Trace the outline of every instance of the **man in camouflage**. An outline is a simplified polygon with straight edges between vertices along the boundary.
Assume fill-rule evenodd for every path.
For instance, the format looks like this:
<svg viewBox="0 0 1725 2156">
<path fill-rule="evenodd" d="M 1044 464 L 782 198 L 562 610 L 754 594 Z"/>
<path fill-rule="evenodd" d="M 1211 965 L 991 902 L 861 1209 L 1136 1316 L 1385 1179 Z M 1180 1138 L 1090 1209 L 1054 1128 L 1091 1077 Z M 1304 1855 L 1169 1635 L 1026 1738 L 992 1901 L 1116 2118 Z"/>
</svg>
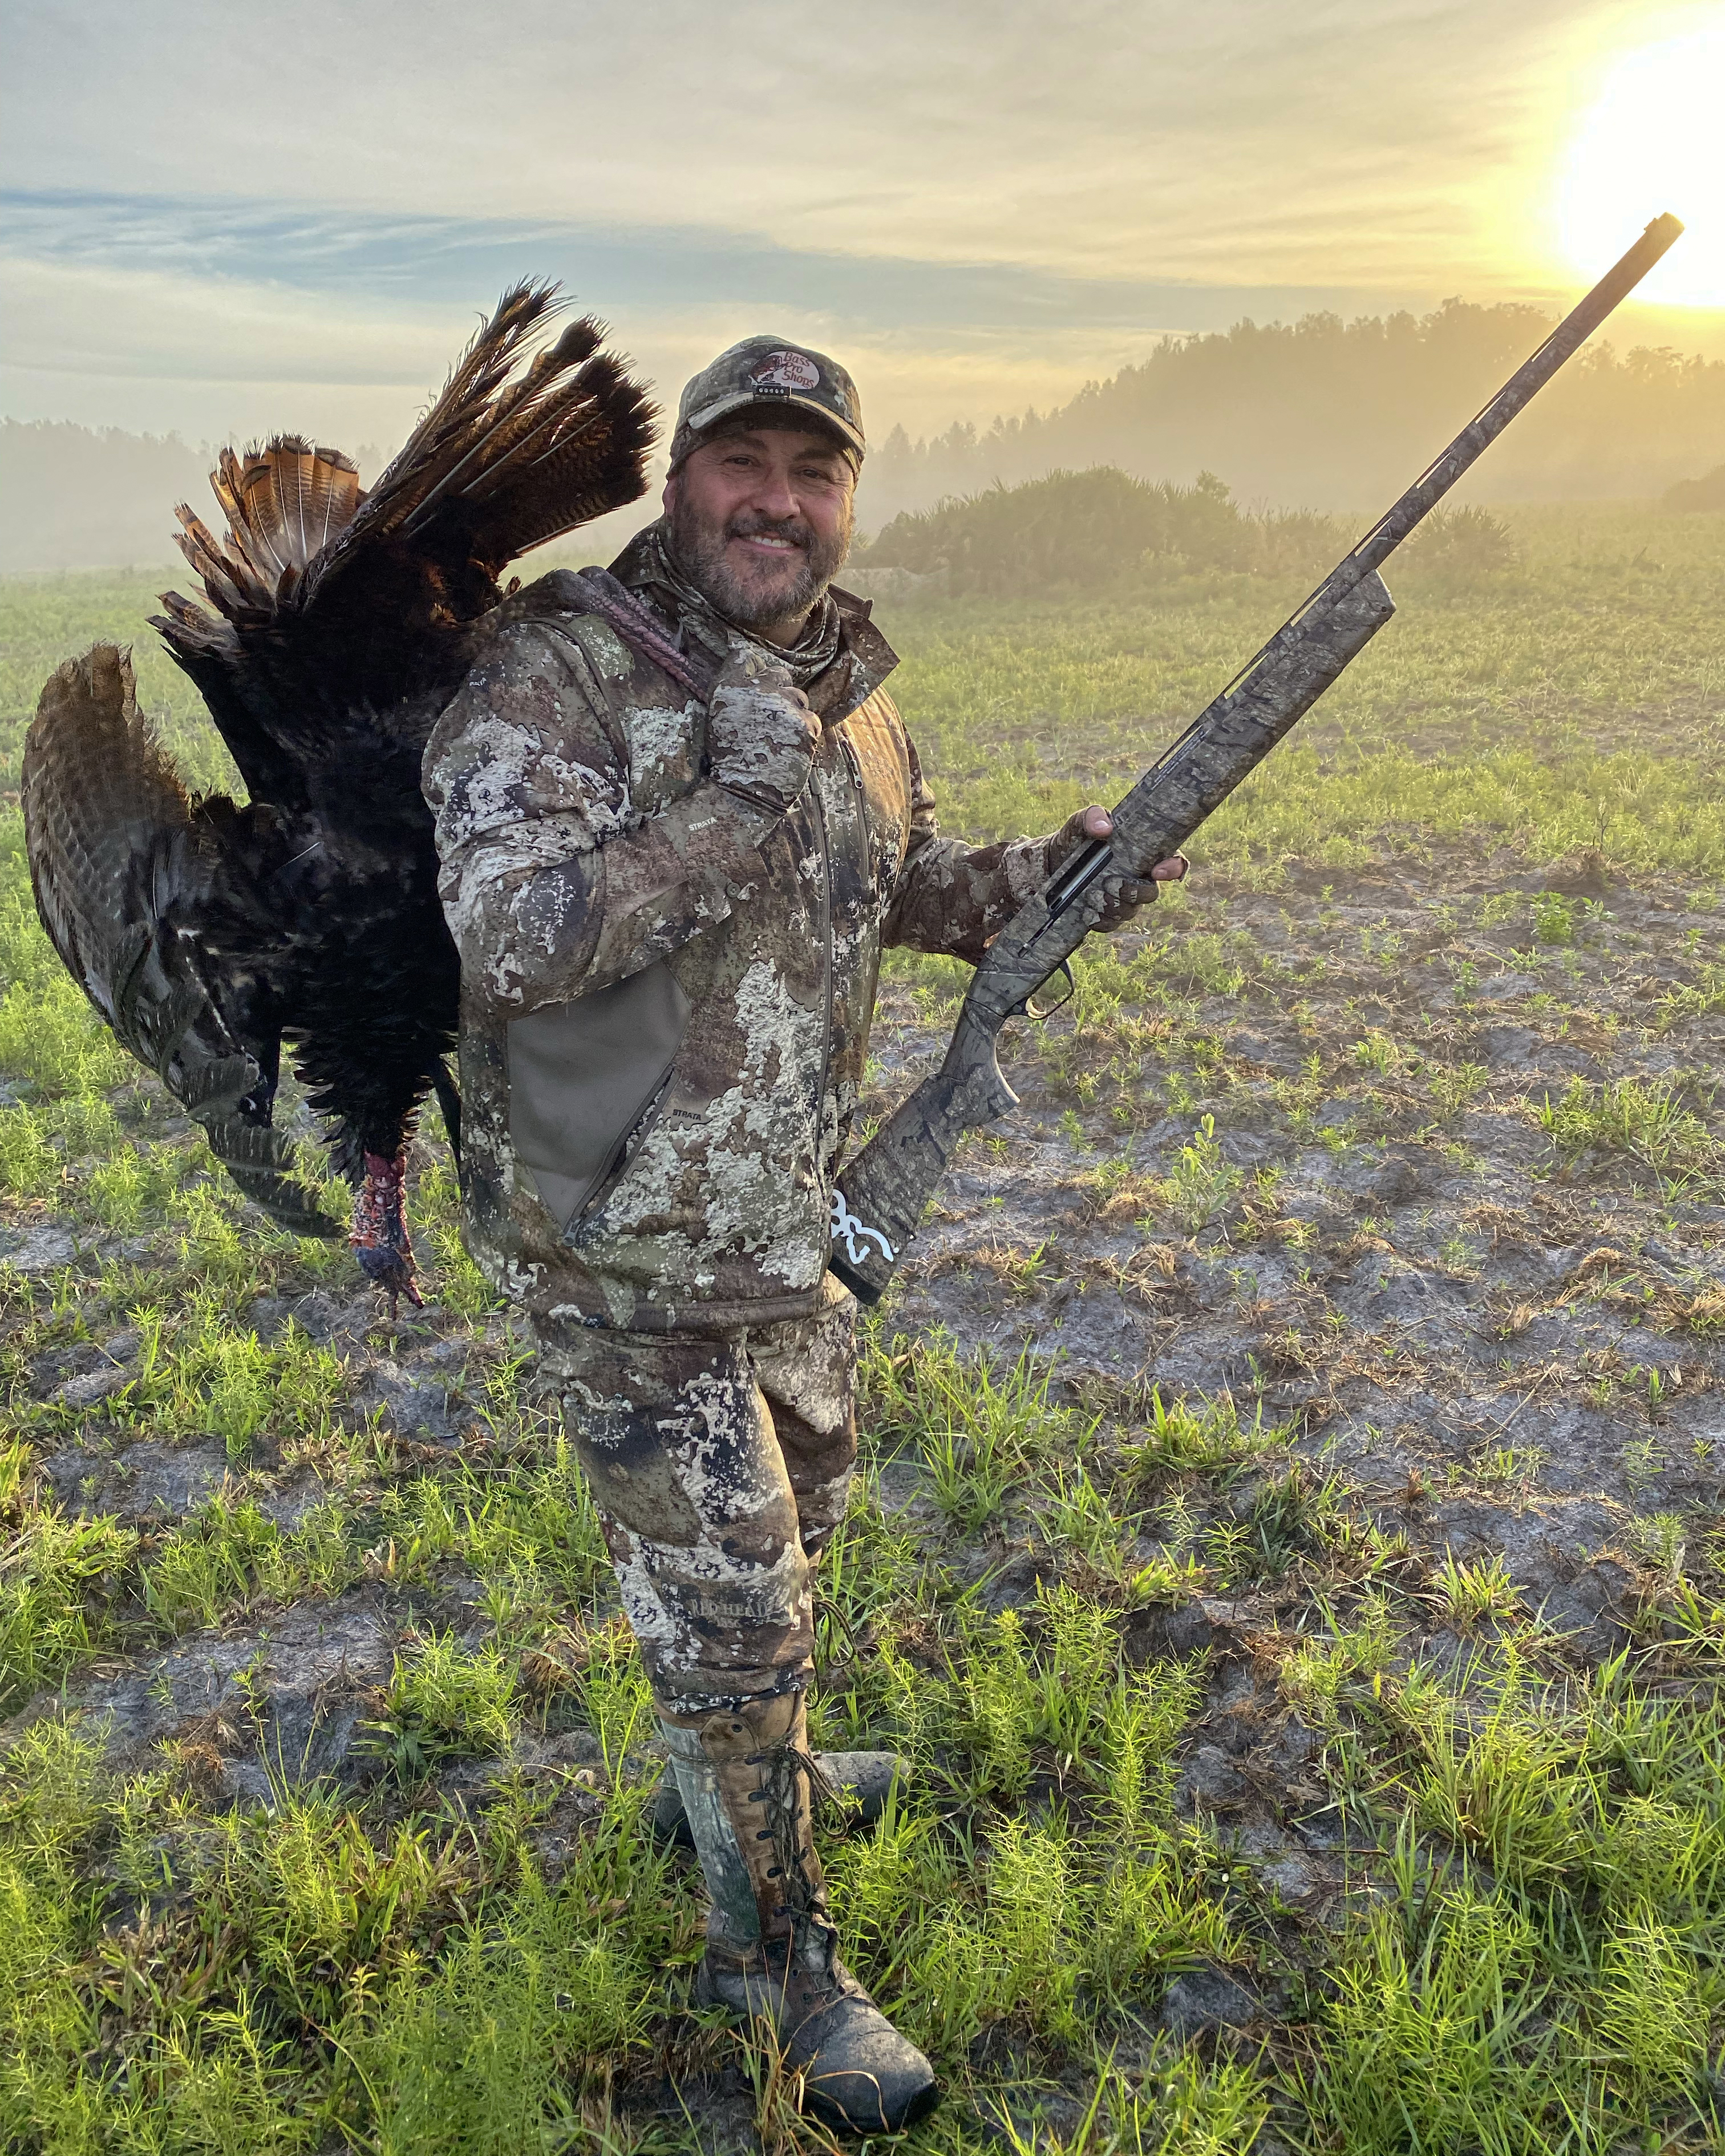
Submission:
<svg viewBox="0 0 1725 2156">
<path fill-rule="evenodd" d="M 891 943 L 977 960 L 992 936 L 1072 847 L 1109 830 L 1106 811 L 1086 809 L 1053 837 L 974 849 L 940 836 L 916 752 L 882 685 L 896 662 L 864 603 L 829 588 L 848 549 L 864 438 L 855 385 L 825 355 L 762 337 L 732 347 L 687 386 L 673 439 L 663 516 L 605 572 L 552 575 L 521 596 L 429 744 L 424 786 L 436 818 L 444 905 L 463 961 L 464 1189 L 470 1248 L 491 1281 L 526 1314 L 595 1496 L 712 1904 L 698 1996 L 771 2020 L 816 2110 L 856 2130 L 895 2130 L 936 2100 L 932 2071 L 838 1961 L 812 1840 L 805 1702 L 813 1644 L 812 1572 L 843 1514 L 855 1448 L 854 1302 L 826 1268 L 834 1175 L 860 1091 L 881 948 Z M 1092 902 L 1111 927 L 1185 865 L 1171 861 L 1112 881 Z"/>
</svg>

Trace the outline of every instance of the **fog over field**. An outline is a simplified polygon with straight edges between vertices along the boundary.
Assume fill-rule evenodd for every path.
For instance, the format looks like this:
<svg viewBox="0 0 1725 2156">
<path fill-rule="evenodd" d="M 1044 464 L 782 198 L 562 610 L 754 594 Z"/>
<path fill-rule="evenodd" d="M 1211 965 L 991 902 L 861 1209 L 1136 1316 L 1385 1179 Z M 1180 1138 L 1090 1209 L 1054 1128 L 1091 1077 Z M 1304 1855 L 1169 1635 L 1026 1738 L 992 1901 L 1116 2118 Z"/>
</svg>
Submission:
<svg viewBox="0 0 1725 2156">
<path fill-rule="evenodd" d="M 1143 362 L 1046 412 L 953 425 L 917 440 L 896 426 L 875 445 L 859 491 L 859 528 L 866 535 L 901 512 L 1056 470 L 1113 464 L 1141 478 L 1186 483 L 1210 470 L 1244 503 L 1369 512 L 1390 500 L 1546 333 L 1553 318 L 1527 305 L 1451 303 L 1423 317 L 1308 316 L 1293 325 L 1241 323 L 1228 332 L 1164 341 Z M 1491 501 L 1649 497 L 1725 461 L 1725 362 L 1641 346 L 1621 354 L 1606 340 L 1588 352 L 1477 468 L 1458 498 Z M 183 499 L 206 518 L 214 511 L 206 481 L 214 449 L 72 424 L 0 421 L 0 573 L 172 561 L 172 506 Z M 636 508 L 619 512 L 579 535 L 581 558 L 600 558 L 656 511 L 656 483 Z M 336 443 L 356 456 L 368 485 L 384 460 L 373 445 Z"/>
</svg>

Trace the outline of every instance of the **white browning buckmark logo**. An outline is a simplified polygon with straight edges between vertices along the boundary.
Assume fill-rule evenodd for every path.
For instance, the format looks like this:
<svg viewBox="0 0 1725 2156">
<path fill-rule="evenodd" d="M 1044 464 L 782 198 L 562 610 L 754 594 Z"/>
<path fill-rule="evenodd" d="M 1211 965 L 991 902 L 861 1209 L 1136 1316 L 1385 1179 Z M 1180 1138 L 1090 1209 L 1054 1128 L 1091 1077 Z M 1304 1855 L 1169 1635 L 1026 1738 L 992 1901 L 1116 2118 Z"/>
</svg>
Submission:
<svg viewBox="0 0 1725 2156">
<path fill-rule="evenodd" d="M 867 1253 L 859 1246 L 859 1237 L 877 1244 L 887 1264 L 892 1264 L 896 1255 L 887 1237 L 877 1229 L 870 1228 L 850 1211 L 842 1190 L 834 1188 L 832 1199 L 832 1232 L 834 1238 L 844 1237 L 847 1260 L 853 1265 L 860 1264 Z"/>
<path fill-rule="evenodd" d="M 751 371 L 748 379 L 750 388 L 758 394 L 787 396 L 796 391 L 818 391 L 820 386 L 819 369 L 808 356 L 794 350 L 783 349 L 768 353 Z"/>
</svg>

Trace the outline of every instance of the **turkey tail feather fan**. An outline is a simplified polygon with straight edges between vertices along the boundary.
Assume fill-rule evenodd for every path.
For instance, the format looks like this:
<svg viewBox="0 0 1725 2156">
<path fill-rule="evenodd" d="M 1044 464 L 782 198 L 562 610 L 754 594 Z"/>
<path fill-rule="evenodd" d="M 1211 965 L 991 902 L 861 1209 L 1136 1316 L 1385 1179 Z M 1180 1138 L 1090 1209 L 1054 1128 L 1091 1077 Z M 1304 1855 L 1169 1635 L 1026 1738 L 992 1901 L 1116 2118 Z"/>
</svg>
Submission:
<svg viewBox="0 0 1725 2156">
<path fill-rule="evenodd" d="M 287 434 L 242 455 L 224 449 L 210 482 L 227 526 L 221 539 L 185 504 L 177 541 L 213 611 L 172 591 L 151 624 L 199 690 L 248 787 L 251 803 L 193 798 L 138 713 L 129 657 L 106 644 L 60 668 L 47 685 L 27 743 L 22 788 L 31 868 L 40 916 L 59 954 L 118 1036 L 207 1127 L 213 1150 L 246 1195 L 297 1233 L 337 1232 L 293 1173 L 293 1149 L 271 1121 L 284 1040 L 357 1200 L 352 1235 L 363 1270 L 391 1294 L 415 1292 L 401 1204 L 401 1163 L 423 1100 L 434 1089 L 459 1145 L 459 1101 L 444 1060 L 455 1044 L 459 968 L 436 894 L 437 862 L 418 768 L 430 730 L 492 634 L 500 572 L 515 557 L 639 496 L 656 415 L 590 316 L 571 321 L 547 348 L 533 348 L 559 310 L 554 285 L 522 283 L 507 293 L 369 494 L 347 456 Z"/>
<path fill-rule="evenodd" d="M 351 522 L 362 501 L 357 466 L 342 454 L 290 435 L 275 438 L 264 449 L 248 452 L 243 459 L 224 448 L 210 483 L 229 525 L 226 546 L 218 542 L 187 504 L 177 511 L 182 528 L 176 542 L 220 610 L 232 620 L 266 621 L 293 603 L 309 566 Z"/>
</svg>

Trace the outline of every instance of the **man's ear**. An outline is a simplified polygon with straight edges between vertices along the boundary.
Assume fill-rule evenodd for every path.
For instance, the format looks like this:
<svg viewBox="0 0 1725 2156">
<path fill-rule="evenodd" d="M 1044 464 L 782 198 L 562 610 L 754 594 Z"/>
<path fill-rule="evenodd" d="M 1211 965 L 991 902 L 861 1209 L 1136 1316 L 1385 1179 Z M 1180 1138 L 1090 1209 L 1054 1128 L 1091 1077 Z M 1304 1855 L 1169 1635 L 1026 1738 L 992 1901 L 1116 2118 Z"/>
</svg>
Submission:
<svg viewBox="0 0 1725 2156">
<path fill-rule="evenodd" d="M 674 511 L 680 485 L 680 466 L 667 473 L 662 494 L 662 508 L 668 514 Z"/>
</svg>

